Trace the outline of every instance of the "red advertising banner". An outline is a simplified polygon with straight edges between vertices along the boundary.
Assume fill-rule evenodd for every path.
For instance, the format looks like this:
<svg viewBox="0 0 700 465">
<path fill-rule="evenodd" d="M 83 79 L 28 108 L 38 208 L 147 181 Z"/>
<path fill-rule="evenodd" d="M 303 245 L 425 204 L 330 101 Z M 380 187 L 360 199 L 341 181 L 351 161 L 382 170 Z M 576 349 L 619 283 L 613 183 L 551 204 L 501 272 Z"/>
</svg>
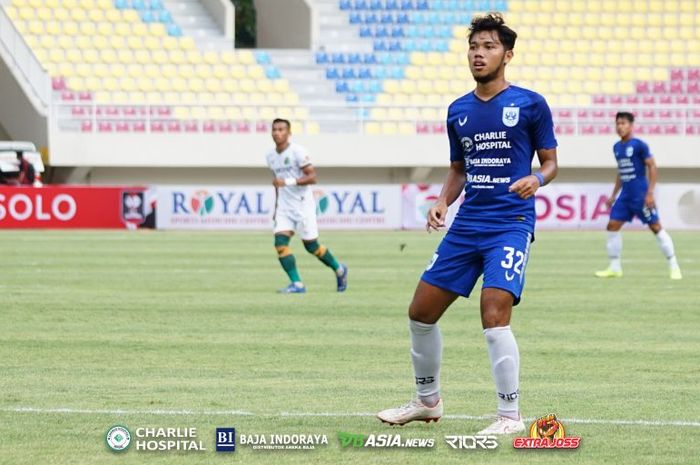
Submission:
<svg viewBox="0 0 700 465">
<path fill-rule="evenodd" d="M 46 228 L 57 229 L 80 228 L 125 228 L 134 229 L 143 225 L 149 212 L 144 188 L 133 187 L 47 186 L 38 188 L 30 187 L 0 187 L 0 228 Z"/>
</svg>

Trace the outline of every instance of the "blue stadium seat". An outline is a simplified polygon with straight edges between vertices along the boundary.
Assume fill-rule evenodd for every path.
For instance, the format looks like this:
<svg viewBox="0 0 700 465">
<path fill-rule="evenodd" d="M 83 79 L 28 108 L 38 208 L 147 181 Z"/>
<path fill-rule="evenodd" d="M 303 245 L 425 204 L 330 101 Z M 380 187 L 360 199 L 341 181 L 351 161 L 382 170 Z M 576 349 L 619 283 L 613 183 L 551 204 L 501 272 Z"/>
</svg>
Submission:
<svg viewBox="0 0 700 465">
<path fill-rule="evenodd" d="M 345 55 L 341 53 L 335 53 L 332 55 L 331 62 L 335 64 L 341 63 L 345 63 Z"/>
<path fill-rule="evenodd" d="M 342 10 L 348 10 L 352 9 L 352 4 L 350 0 L 340 0 L 339 4 L 339 8 Z"/>
<path fill-rule="evenodd" d="M 344 68 L 342 71 L 342 78 L 345 79 L 354 79 L 357 77 L 354 68 Z"/>
<path fill-rule="evenodd" d="M 368 91 L 373 94 L 381 93 L 383 89 L 382 88 L 382 84 L 378 81 L 374 80 L 369 82 L 369 87 Z"/>
<path fill-rule="evenodd" d="M 383 6 L 381 1 L 379 0 L 371 0 L 369 5 L 369 9 L 374 10 L 379 10 L 383 9 Z"/>
<path fill-rule="evenodd" d="M 368 26 L 363 26 L 360 28 L 359 35 L 359 36 L 363 38 L 372 37 L 373 35 L 371 28 Z"/>
<path fill-rule="evenodd" d="M 402 0 L 400 6 L 401 9 L 404 10 L 411 10 L 416 9 L 412 0 Z"/>
<path fill-rule="evenodd" d="M 129 6 L 127 2 L 127 0 L 115 0 L 114 4 L 116 8 L 120 10 L 127 9 L 129 8 Z"/>
<path fill-rule="evenodd" d="M 333 80 L 341 78 L 337 68 L 333 67 L 326 69 L 326 78 L 329 79 Z"/>
<path fill-rule="evenodd" d="M 388 51 L 401 51 L 402 49 L 401 42 L 399 41 L 393 41 L 389 43 Z"/>
<path fill-rule="evenodd" d="M 386 72 L 386 68 L 382 66 L 378 66 L 373 68 L 372 73 L 373 76 L 378 79 L 386 79 L 387 75 Z"/>
<path fill-rule="evenodd" d="M 427 0 L 417 0 L 416 9 L 421 10 L 426 10 L 430 9 L 430 6 Z"/>
<path fill-rule="evenodd" d="M 375 13 L 371 13 L 369 14 L 365 14 L 364 19 L 364 23 L 367 24 L 375 24 L 379 22 Z"/>
<path fill-rule="evenodd" d="M 380 26 L 375 29 L 374 33 L 374 37 L 381 38 L 389 37 L 389 33 L 388 29 L 384 26 Z"/>
<path fill-rule="evenodd" d="M 375 40 L 373 44 L 373 50 L 376 51 L 384 51 L 388 50 L 388 48 L 386 42 L 382 40 Z"/>
<path fill-rule="evenodd" d="M 363 62 L 359 53 L 350 53 L 347 58 L 347 62 L 351 64 L 355 64 Z"/>
<path fill-rule="evenodd" d="M 177 25 L 173 23 L 167 26 L 167 33 L 171 36 L 176 37 L 180 37 L 182 36 L 182 32 L 181 28 Z"/>
<path fill-rule="evenodd" d="M 144 1 L 145 0 L 131 0 L 131 8 L 138 10 L 143 10 L 147 9 L 147 7 Z"/>
<path fill-rule="evenodd" d="M 373 53 L 365 53 L 363 57 L 363 62 L 366 64 L 374 64 L 378 63 L 377 56 Z"/>
<path fill-rule="evenodd" d="M 160 0 L 149 0 L 149 5 L 150 9 L 155 10 L 160 10 L 165 8 L 162 1 Z"/>
<path fill-rule="evenodd" d="M 386 10 L 397 10 L 398 8 L 398 1 L 396 0 L 386 0 L 385 7 Z"/>
<path fill-rule="evenodd" d="M 265 73 L 267 78 L 272 80 L 279 79 L 281 78 L 281 74 L 279 70 L 275 67 L 274 66 L 270 66 L 267 68 Z"/>
<path fill-rule="evenodd" d="M 157 18 L 159 22 L 161 22 L 165 24 L 168 24 L 173 23 L 173 19 L 171 13 L 168 11 L 163 9 L 161 10 L 153 10 L 155 11 L 159 11 Z"/>
<path fill-rule="evenodd" d="M 140 11 L 140 16 L 142 21 L 147 24 L 155 22 L 156 20 L 152 11 L 144 9 Z"/>
<path fill-rule="evenodd" d="M 380 23 L 385 24 L 390 24 L 394 22 L 394 18 L 392 14 L 390 13 L 385 13 L 381 15 L 380 19 Z"/>
<path fill-rule="evenodd" d="M 364 0 L 355 0 L 353 7 L 356 10 L 363 10 L 368 9 L 368 5 L 366 1 Z"/>
<path fill-rule="evenodd" d="M 257 51 L 259 52 L 255 52 L 255 58 L 257 63 L 260 64 L 270 64 L 271 62 L 270 58 L 268 53 L 263 51 Z"/>
<path fill-rule="evenodd" d="M 362 17 L 360 13 L 354 13 L 356 12 L 352 13 L 351 12 L 349 19 L 350 24 L 358 24 L 362 22 Z"/>
<path fill-rule="evenodd" d="M 358 98 L 357 94 L 350 94 L 346 95 L 346 101 L 349 102 L 353 103 L 358 102 Z"/>
<path fill-rule="evenodd" d="M 402 14 L 397 14 L 396 19 L 396 23 L 399 24 L 407 24 L 410 22 L 408 14 L 404 13 L 400 13 Z"/>
<path fill-rule="evenodd" d="M 361 101 L 367 103 L 374 103 L 376 100 L 376 94 L 363 94 L 361 98 Z"/>
<path fill-rule="evenodd" d="M 347 81 L 339 81 L 337 82 L 336 83 L 336 92 L 341 93 L 345 93 L 350 91 Z"/>
<path fill-rule="evenodd" d="M 404 44 L 399 44 L 402 46 L 402 50 L 404 50 L 408 52 L 412 52 L 417 50 L 418 48 L 416 41 L 412 40 L 407 40 L 402 43 Z"/>
<path fill-rule="evenodd" d="M 370 69 L 365 67 L 366 68 L 360 68 L 358 72 L 358 77 L 361 79 L 371 79 L 372 77 L 372 73 Z"/>
<path fill-rule="evenodd" d="M 317 52 L 315 57 L 316 59 L 316 63 L 319 64 L 324 64 L 329 62 L 329 58 L 327 53 L 323 52 Z"/>
<path fill-rule="evenodd" d="M 392 28 L 391 37 L 397 38 L 400 37 L 405 37 L 404 33 L 404 29 L 400 26 L 396 26 Z"/>
</svg>

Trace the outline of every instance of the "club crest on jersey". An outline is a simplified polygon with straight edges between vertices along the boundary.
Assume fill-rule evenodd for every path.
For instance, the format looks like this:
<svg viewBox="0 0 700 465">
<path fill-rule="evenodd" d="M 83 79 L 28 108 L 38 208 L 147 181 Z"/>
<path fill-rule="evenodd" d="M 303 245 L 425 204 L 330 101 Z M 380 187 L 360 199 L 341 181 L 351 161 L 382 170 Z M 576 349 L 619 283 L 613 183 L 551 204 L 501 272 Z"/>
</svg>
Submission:
<svg viewBox="0 0 700 465">
<path fill-rule="evenodd" d="M 627 157 L 632 157 L 634 152 L 634 148 L 632 146 L 628 146 L 630 147 L 627 147 L 625 153 Z"/>
<path fill-rule="evenodd" d="M 509 127 L 513 127 L 517 125 L 519 121 L 519 113 L 520 107 L 503 107 L 502 121 L 505 126 Z"/>
</svg>

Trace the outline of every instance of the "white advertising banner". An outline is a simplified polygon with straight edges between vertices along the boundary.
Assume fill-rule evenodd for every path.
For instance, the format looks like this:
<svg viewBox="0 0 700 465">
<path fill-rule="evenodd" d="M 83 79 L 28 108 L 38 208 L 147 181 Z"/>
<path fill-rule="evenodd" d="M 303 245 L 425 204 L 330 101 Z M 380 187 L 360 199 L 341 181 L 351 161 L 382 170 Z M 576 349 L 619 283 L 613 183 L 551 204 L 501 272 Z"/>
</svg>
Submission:
<svg viewBox="0 0 700 465">
<path fill-rule="evenodd" d="M 272 230 L 272 217 L 275 205 L 275 191 L 271 185 L 251 186 L 157 186 L 158 205 L 157 210 L 157 229 L 219 230 Z M 318 224 L 321 229 L 397 229 L 401 227 L 401 208 L 400 185 L 332 185 L 328 186 L 313 186 L 312 191 L 317 203 Z"/>
<path fill-rule="evenodd" d="M 554 183 L 538 190 L 536 197 L 537 229 L 603 229 L 608 222 L 609 212 L 605 203 L 613 188 L 612 183 Z M 661 223 L 668 229 L 700 229 L 700 184 L 659 184 L 656 190 L 656 201 Z M 403 228 L 408 229 L 424 229 L 428 210 L 434 203 L 441 189 L 440 185 L 412 185 L 403 185 Z M 449 226 L 461 201 L 461 198 L 450 207 L 447 220 Z M 644 226 L 636 218 L 629 227 L 640 228 Z"/>
</svg>

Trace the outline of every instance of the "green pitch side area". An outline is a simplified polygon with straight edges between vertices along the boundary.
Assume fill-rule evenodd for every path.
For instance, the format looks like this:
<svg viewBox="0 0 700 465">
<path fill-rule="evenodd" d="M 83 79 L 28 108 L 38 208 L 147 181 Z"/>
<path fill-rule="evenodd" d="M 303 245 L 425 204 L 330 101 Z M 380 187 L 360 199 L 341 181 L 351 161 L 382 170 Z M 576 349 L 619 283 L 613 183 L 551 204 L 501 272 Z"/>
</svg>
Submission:
<svg viewBox="0 0 700 465">
<path fill-rule="evenodd" d="M 276 295 L 275 290 L 288 284 L 277 260 L 271 233 L 21 232 L 0 232 L 0 464 L 277 464 L 392 463 L 411 464 L 694 464 L 700 454 L 700 233 L 672 233 L 685 279 L 672 282 L 653 236 L 645 231 L 624 233 L 624 279 L 598 280 L 592 273 L 607 266 L 604 232 L 538 233 L 527 271 L 527 284 L 522 304 L 516 308 L 512 324 L 521 352 L 521 408 L 528 419 L 554 412 L 562 419 L 568 435 L 582 437 L 579 450 L 514 450 L 510 440 L 503 440 L 496 450 L 452 450 L 445 441 L 445 435 L 471 435 L 486 425 L 497 404 L 478 314 L 478 291 L 469 300 L 459 299 L 440 322 L 445 346 L 442 380 L 446 416 L 438 423 L 386 427 L 371 414 L 407 402 L 414 393 L 406 312 L 416 282 L 442 235 L 413 232 L 322 233 L 321 239 L 350 270 L 348 293 L 336 294 L 334 274 L 306 252 L 296 237 L 291 244 L 309 292 L 304 295 Z M 194 428 L 206 452 L 136 451 L 136 429 L 141 428 Z M 341 448 L 338 432 L 367 436 L 380 433 L 401 434 L 402 438 L 433 438 L 436 446 L 428 450 Z M 239 442 L 243 435 L 326 434 L 329 443 L 312 450 L 256 450 Z M 114 453 L 105 445 L 105 433 L 115 423 L 127 426 L 133 438 L 128 451 Z M 234 453 L 215 453 L 215 428 L 235 427 L 237 442 Z"/>
</svg>

